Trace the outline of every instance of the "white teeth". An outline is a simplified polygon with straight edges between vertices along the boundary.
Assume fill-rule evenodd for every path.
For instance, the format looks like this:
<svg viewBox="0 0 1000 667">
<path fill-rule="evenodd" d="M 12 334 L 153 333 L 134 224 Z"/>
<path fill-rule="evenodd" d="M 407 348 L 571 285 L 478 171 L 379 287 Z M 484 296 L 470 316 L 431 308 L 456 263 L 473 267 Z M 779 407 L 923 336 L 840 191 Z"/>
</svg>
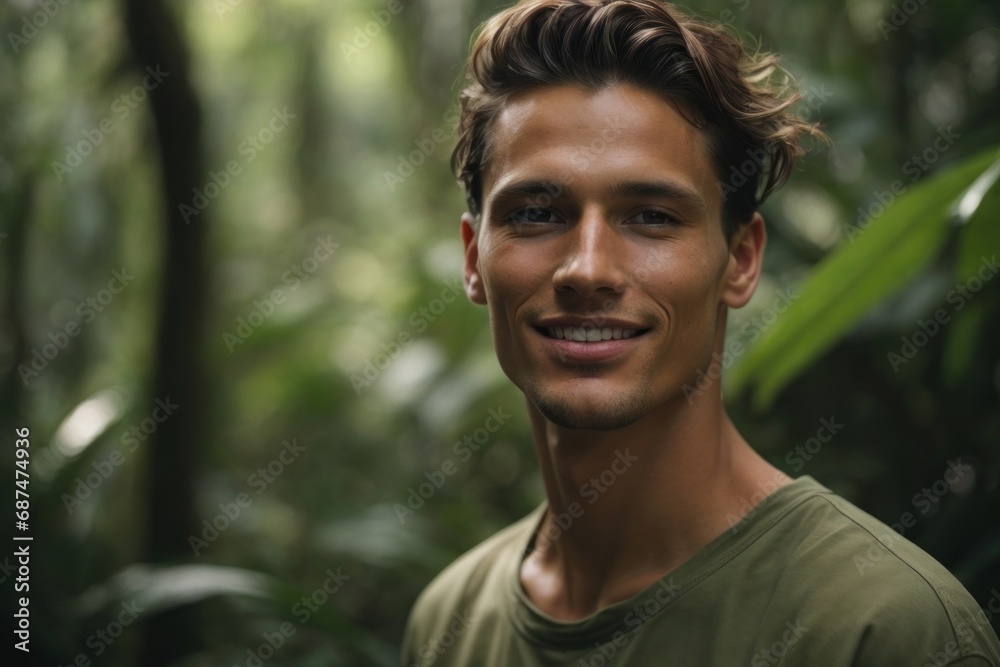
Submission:
<svg viewBox="0 0 1000 667">
<path fill-rule="evenodd" d="M 581 342 L 598 342 L 603 340 L 620 339 L 627 339 L 637 335 L 638 331 L 631 329 L 609 328 L 596 328 L 588 326 L 584 327 L 550 327 L 545 330 L 550 337 Z"/>
</svg>

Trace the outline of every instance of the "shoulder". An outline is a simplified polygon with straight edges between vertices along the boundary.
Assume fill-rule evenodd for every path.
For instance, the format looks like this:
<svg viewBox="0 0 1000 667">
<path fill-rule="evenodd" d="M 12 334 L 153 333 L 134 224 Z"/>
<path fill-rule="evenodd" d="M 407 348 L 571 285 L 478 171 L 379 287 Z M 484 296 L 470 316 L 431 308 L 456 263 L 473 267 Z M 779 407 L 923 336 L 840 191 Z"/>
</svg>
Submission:
<svg viewBox="0 0 1000 667">
<path fill-rule="evenodd" d="M 788 556 L 788 575 L 801 586 L 803 606 L 814 611 L 813 622 L 824 626 L 824 637 L 852 637 L 858 665 L 893 664 L 918 660 L 918 664 L 976 664 L 1000 666 L 1000 644 L 984 613 L 962 584 L 940 563 L 904 536 L 906 529 L 914 527 L 904 514 L 899 523 L 889 526 L 822 486 L 822 491 L 812 495 L 798 506 L 793 516 L 797 534 Z"/>
<path fill-rule="evenodd" d="M 508 576 L 516 565 L 544 509 L 541 505 L 530 514 L 487 539 L 462 555 L 435 577 L 420 594 L 411 609 L 403 641 L 404 661 L 426 647 L 437 637 L 447 632 L 450 626 L 460 626 L 474 615 L 478 618 L 484 613 L 484 601 L 495 606 L 499 603 L 499 598 L 507 592 L 510 580 Z"/>
</svg>

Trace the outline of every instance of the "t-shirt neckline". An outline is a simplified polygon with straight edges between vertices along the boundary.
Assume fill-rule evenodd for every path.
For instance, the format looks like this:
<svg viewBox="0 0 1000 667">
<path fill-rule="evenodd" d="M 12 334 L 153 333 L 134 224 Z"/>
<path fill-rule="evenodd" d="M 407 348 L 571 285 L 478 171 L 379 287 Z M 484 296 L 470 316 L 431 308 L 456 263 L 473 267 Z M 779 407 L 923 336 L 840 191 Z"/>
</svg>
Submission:
<svg viewBox="0 0 1000 667">
<path fill-rule="evenodd" d="M 510 559 L 511 565 L 505 575 L 508 595 L 505 600 L 509 618 L 519 633 L 530 643 L 544 648 L 573 650 L 592 648 L 613 639 L 616 632 L 630 632 L 641 628 L 645 621 L 668 607 L 762 536 L 799 504 L 815 494 L 832 492 L 808 475 L 804 475 L 777 489 L 762 500 L 741 521 L 714 538 L 692 557 L 650 586 L 631 597 L 600 610 L 580 620 L 568 622 L 557 620 L 535 607 L 520 584 L 520 569 L 525 556 L 534 544 L 547 505 L 544 501 L 528 518 L 532 526 L 526 543 L 518 543 L 516 557 Z"/>
</svg>

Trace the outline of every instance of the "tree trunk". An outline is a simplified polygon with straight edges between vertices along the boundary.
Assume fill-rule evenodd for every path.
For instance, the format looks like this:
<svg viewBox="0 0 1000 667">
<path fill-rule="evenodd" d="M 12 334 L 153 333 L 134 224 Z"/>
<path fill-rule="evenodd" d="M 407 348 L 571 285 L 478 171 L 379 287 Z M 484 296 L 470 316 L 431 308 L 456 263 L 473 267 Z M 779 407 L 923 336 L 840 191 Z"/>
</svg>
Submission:
<svg viewBox="0 0 1000 667">
<path fill-rule="evenodd" d="M 188 55 L 176 22 L 162 0 L 124 0 L 126 29 L 136 67 L 149 82 L 162 79 L 149 93 L 159 154 L 165 250 L 163 259 L 150 404 L 156 398 L 179 404 L 180 408 L 157 428 L 147 451 L 147 510 L 146 559 L 155 565 L 190 558 L 188 539 L 198 525 L 193 486 L 204 441 L 205 370 L 202 355 L 205 283 L 204 248 L 206 216 L 202 213 L 188 225 L 179 208 L 182 203 L 190 204 L 193 189 L 199 187 L 204 176 L 200 106 L 190 80 Z M 183 608 L 148 618 L 139 663 L 148 666 L 167 665 L 199 648 L 197 624 L 192 610 Z"/>
</svg>

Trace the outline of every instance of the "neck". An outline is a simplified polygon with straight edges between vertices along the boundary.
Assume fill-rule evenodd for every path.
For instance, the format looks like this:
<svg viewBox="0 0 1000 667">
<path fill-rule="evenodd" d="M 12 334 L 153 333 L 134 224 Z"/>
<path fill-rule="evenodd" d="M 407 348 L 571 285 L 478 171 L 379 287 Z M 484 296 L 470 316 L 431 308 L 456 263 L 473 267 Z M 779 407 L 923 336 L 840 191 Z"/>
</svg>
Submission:
<svg viewBox="0 0 1000 667">
<path fill-rule="evenodd" d="M 521 582 L 532 601 L 549 615 L 564 620 L 578 619 L 637 593 L 682 564 L 746 513 L 764 489 L 768 491 L 792 481 L 753 451 L 725 415 L 719 392 L 710 390 L 698 395 L 690 405 L 683 395 L 625 428 L 613 431 L 586 431 L 561 428 L 546 420 L 529 402 L 528 407 L 549 505 L 534 550 L 522 565 Z"/>
</svg>

